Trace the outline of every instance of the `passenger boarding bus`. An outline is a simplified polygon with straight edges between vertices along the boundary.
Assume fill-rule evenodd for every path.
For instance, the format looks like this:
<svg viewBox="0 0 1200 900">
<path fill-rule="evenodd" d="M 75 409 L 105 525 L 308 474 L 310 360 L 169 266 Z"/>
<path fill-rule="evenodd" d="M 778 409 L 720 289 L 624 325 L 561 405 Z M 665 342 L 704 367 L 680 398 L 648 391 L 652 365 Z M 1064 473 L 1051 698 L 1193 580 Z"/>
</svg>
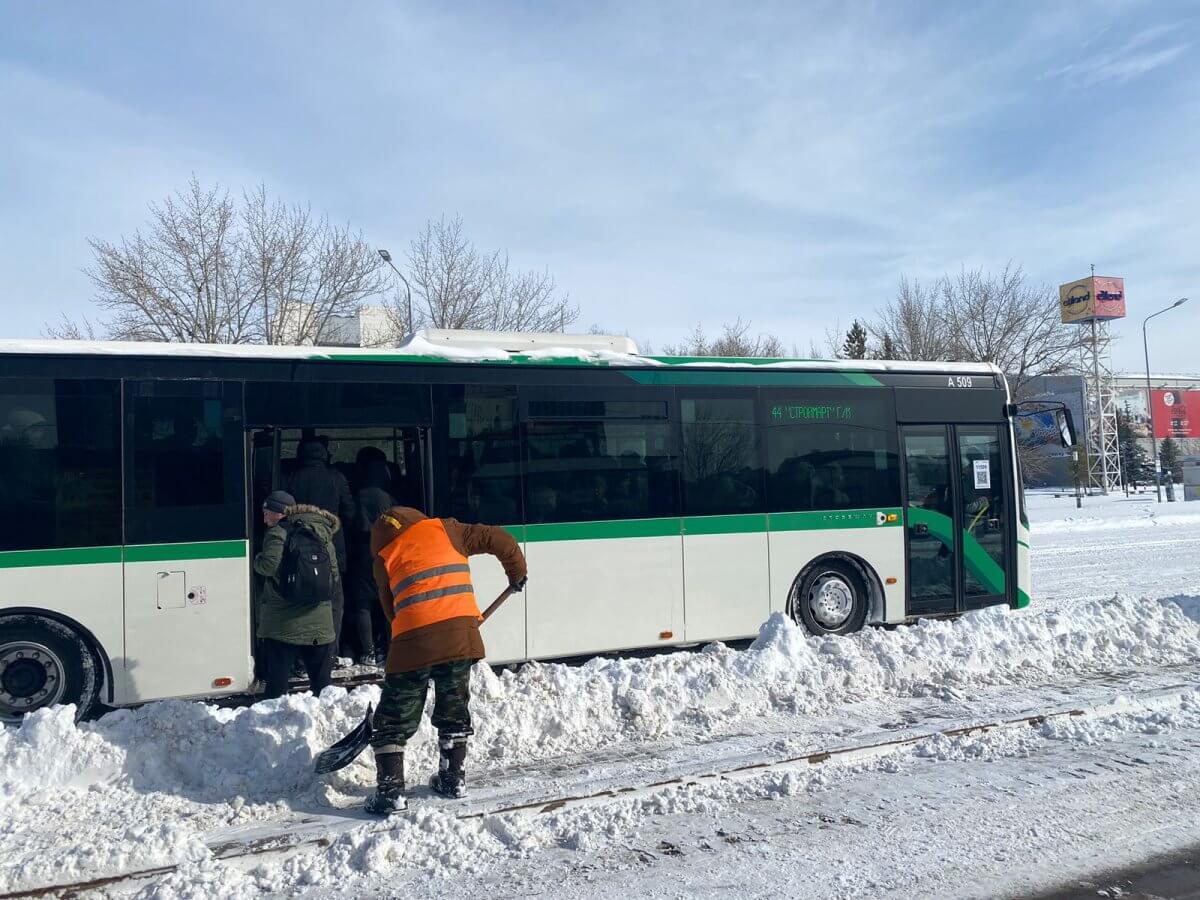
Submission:
<svg viewBox="0 0 1200 900">
<path fill-rule="evenodd" d="M 254 680 L 254 578 L 250 565 L 262 532 L 260 503 L 286 476 L 301 438 L 319 437 L 351 479 L 357 453 L 369 446 L 385 454 L 394 498 L 433 515 L 506 526 L 521 544 L 529 562 L 530 583 L 483 626 L 491 664 L 753 637 L 770 614 L 782 611 L 814 635 L 846 634 L 871 623 L 899 623 L 999 604 L 1020 608 L 1029 603 L 1028 529 L 1017 472 L 1010 400 L 1002 373 L 989 365 L 644 357 L 624 338 L 425 332 L 398 350 L 0 341 L 0 716 L 9 720 L 54 703 L 129 705 L 160 698 L 212 697 L 250 691 Z M 471 560 L 481 604 L 506 586 L 500 567 L 489 557 Z"/>
</svg>

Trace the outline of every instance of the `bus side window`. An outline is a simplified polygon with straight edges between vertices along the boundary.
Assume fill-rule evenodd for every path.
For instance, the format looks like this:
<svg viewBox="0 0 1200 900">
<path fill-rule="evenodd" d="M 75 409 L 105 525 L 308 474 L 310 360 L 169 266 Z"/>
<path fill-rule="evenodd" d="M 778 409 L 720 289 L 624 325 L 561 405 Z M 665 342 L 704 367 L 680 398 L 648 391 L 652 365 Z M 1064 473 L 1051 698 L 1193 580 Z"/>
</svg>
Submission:
<svg viewBox="0 0 1200 900">
<path fill-rule="evenodd" d="M 448 514 L 464 522 L 498 525 L 521 523 L 519 454 L 516 426 L 516 387 L 485 385 L 453 385 L 443 389 L 448 418 L 447 462 L 448 491 Z"/>
<path fill-rule="evenodd" d="M 126 491 L 126 543 L 149 544 L 237 538 L 245 536 L 243 440 L 241 424 L 240 384 L 215 382 L 144 382 L 128 384 L 129 445 Z"/>
<path fill-rule="evenodd" d="M 598 412 L 596 418 L 535 418 L 527 423 L 528 455 L 527 522 L 568 522 L 670 517 L 678 515 L 676 476 L 666 402 L 596 403 L 576 407 L 541 406 L 546 412 Z"/>
<path fill-rule="evenodd" d="M 762 467 L 759 461 L 759 430 L 755 421 L 755 398 L 683 398 L 679 401 L 682 439 L 680 454 L 684 515 L 716 515 L 761 512 L 765 510 Z"/>
<path fill-rule="evenodd" d="M 899 468 L 894 437 L 881 428 L 820 423 L 788 425 L 769 428 L 767 433 L 770 498 L 770 510 L 774 512 L 816 510 L 860 509 L 899 506 Z"/>
<path fill-rule="evenodd" d="M 120 487 L 119 382 L 98 380 L 0 379 L 0 538 L 0 551 L 120 545 Z"/>
</svg>

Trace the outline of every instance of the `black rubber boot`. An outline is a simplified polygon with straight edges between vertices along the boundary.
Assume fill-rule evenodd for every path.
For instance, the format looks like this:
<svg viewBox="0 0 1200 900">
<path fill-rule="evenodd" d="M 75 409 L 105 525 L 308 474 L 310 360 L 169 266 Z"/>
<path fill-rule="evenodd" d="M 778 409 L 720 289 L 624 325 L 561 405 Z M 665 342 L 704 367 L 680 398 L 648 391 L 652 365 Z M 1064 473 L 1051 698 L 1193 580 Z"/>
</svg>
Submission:
<svg viewBox="0 0 1200 900">
<path fill-rule="evenodd" d="M 407 800 L 405 796 L 404 765 L 404 752 L 376 752 L 377 786 L 376 791 L 366 800 L 365 809 L 370 814 L 384 816 L 407 809 Z"/>
<path fill-rule="evenodd" d="M 465 762 L 468 736 L 464 734 L 449 734 L 439 736 L 440 759 L 438 772 L 431 777 L 430 786 L 435 793 L 449 798 L 460 799 L 466 796 L 465 771 Z"/>
</svg>

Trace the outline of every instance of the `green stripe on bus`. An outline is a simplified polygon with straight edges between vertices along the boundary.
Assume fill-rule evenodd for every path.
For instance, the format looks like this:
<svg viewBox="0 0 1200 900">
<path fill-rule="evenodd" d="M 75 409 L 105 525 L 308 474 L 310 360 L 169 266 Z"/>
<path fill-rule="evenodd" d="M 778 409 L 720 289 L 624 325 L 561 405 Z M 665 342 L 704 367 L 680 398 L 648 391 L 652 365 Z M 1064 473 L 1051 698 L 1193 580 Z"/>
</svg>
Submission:
<svg viewBox="0 0 1200 900">
<path fill-rule="evenodd" d="M 673 368 L 653 369 L 632 369 L 622 370 L 624 375 L 638 384 L 664 386 L 715 386 L 738 385 L 750 386 L 811 387 L 829 386 L 844 387 L 877 387 L 882 385 L 876 378 L 865 373 L 843 372 L 765 371 L 760 368 L 747 367 L 742 369 L 712 370 Z"/>
<path fill-rule="evenodd" d="M 872 509 L 760 514 L 742 514 L 550 524 L 533 524 L 521 529 L 519 525 L 506 528 L 518 541 L 539 542 L 579 540 L 627 539 L 633 538 L 765 533 L 769 532 L 806 531 L 880 527 L 880 516 L 885 517 L 884 526 L 897 526 L 901 523 L 900 510 L 895 508 Z"/>
<path fill-rule="evenodd" d="M 119 546 L 105 547 L 73 548 L 16 551 L 0 552 L 0 569 L 12 568 L 120 563 L 122 550 Z"/>
<path fill-rule="evenodd" d="M 1025 541 L 1018 538 L 1017 543 L 1018 545 L 1027 548 L 1025 549 L 1030 549 L 1029 543 Z"/>
<path fill-rule="evenodd" d="M 1024 591 L 1018 588 L 1017 595 L 1017 600 L 1016 609 L 1022 609 L 1028 607 L 1031 602 L 1031 597 Z"/>
<path fill-rule="evenodd" d="M 246 541 L 242 540 L 221 541 L 165 544 L 157 545 L 133 545 L 124 547 L 124 561 L 128 563 L 177 561 L 234 558 L 246 557 Z"/>
<path fill-rule="evenodd" d="M 889 527 L 899 526 L 901 522 L 901 510 L 897 508 L 870 508 L 868 509 L 775 513 L 769 515 L 769 530 L 773 532 L 789 531 Z"/>
<path fill-rule="evenodd" d="M 881 381 L 863 371 L 810 371 L 785 369 L 788 364 L 823 364 L 824 360 L 723 357 L 643 357 L 655 366 L 642 368 L 609 359 L 587 358 L 569 355 L 551 357 L 512 353 L 502 358 L 468 360 L 476 364 L 598 368 L 619 369 L 641 384 L 745 384 L 822 386 L 881 386 Z M 372 353 L 312 353 L 307 358 L 311 360 L 424 364 L 462 364 L 464 360 L 429 354 L 409 354 L 398 350 Z M 705 371 L 702 366 L 726 366 L 737 370 Z"/>
</svg>

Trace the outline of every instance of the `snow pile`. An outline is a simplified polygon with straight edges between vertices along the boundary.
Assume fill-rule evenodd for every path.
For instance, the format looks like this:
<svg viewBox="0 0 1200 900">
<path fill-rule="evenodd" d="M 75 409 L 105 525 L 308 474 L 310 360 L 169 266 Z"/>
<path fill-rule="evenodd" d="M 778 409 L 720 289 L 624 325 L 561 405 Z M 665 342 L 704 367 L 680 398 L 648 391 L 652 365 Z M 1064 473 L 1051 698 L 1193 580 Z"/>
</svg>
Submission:
<svg viewBox="0 0 1200 900">
<path fill-rule="evenodd" d="M 445 878 L 466 872 L 484 872 L 507 860 L 531 857 L 541 851 L 560 848 L 578 852 L 598 851 L 629 839 L 650 817 L 699 815 L 751 800 L 776 800 L 805 793 L 833 790 L 870 771 L 900 772 L 924 761 L 987 761 L 1028 754 L 1044 741 L 1098 745 L 1132 734 L 1155 735 L 1200 724 L 1200 706 L 1194 694 L 1170 699 L 1164 708 L 1141 708 L 1094 718 L 1057 718 L 1039 727 L 976 732 L 952 737 L 940 734 L 865 762 L 832 761 L 817 767 L 781 768 L 742 780 L 666 786 L 657 791 L 592 806 L 578 806 L 535 817 L 507 814 L 460 820 L 449 806 L 421 806 L 400 817 L 340 834 L 326 848 L 255 868 L 249 875 L 204 859 L 189 861 L 175 873 L 140 892 L 142 900 L 178 900 L 209 896 L 234 898 L 284 894 L 308 887 L 342 885 L 351 880 L 382 876 L 392 890 L 402 891 L 410 879 Z"/>
<path fill-rule="evenodd" d="M 581 666 L 535 664 L 497 674 L 484 665 L 476 668 L 473 680 L 475 733 L 471 763 L 476 772 L 633 741 L 683 735 L 701 739 L 771 714 L 816 714 L 851 701 L 890 696 L 956 698 L 975 686 L 1030 682 L 1092 671 L 1187 662 L 1200 651 L 1200 625 L 1186 617 L 1176 603 L 1119 598 L 1075 604 L 1069 613 L 985 609 L 957 621 L 929 621 L 896 630 L 871 629 L 849 637 L 813 638 L 778 613 L 765 623 L 755 644 L 741 652 L 716 643 L 698 652 L 679 652 L 643 659 L 595 659 Z M 326 788 L 310 774 L 314 755 L 356 725 L 369 702 L 378 702 L 378 687 L 362 687 L 351 693 L 332 687 L 321 697 L 292 696 L 242 709 L 223 709 L 202 703 L 174 701 L 114 712 L 93 723 L 73 724 L 69 709 L 45 710 L 0 733 L 0 807 L 36 793 L 105 782 L 120 783 L 142 794 L 160 792 L 218 804 L 239 797 L 265 804 L 299 796 L 318 801 Z M 374 781 L 369 753 L 329 781 L 330 791 L 361 795 Z M 433 734 L 427 719 L 410 747 L 409 771 L 426 771 L 435 764 Z"/>
<path fill-rule="evenodd" d="M 1000 607 L 969 614 L 959 621 L 925 621 L 916 626 L 892 630 L 870 629 L 851 637 L 812 638 L 780 613 L 771 617 L 750 649 L 740 653 L 717 643 L 698 653 L 678 653 L 636 660 L 594 660 L 579 668 L 537 664 L 496 676 L 484 667 L 476 671 L 475 692 L 483 702 L 476 707 L 477 756 L 499 761 L 535 758 L 605 746 L 618 739 L 640 740 L 680 733 L 701 736 L 771 713 L 814 714 L 850 701 L 893 695 L 955 697 L 975 685 L 1028 682 L 1075 673 L 1191 661 L 1200 649 L 1200 628 L 1172 604 L 1118 597 L 1106 601 L 1075 604 L 1069 613 L 1011 612 Z"/>
<path fill-rule="evenodd" d="M 74 724 L 72 707 L 45 709 L 26 717 L 19 728 L 0 729 L 0 808 L 39 792 L 118 780 L 137 791 L 179 793 L 201 802 L 224 802 L 238 797 L 265 802 L 294 793 L 310 782 L 313 756 L 350 729 L 364 715 L 367 703 L 378 701 L 378 688 L 363 688 L 349 695 L 343 689 L 328 689 L 321 699 L 305 693 L 235 711 L 197 702 L 163 701 L 132 710 L 118 710 L 93 723 Z"/>
</svg>

